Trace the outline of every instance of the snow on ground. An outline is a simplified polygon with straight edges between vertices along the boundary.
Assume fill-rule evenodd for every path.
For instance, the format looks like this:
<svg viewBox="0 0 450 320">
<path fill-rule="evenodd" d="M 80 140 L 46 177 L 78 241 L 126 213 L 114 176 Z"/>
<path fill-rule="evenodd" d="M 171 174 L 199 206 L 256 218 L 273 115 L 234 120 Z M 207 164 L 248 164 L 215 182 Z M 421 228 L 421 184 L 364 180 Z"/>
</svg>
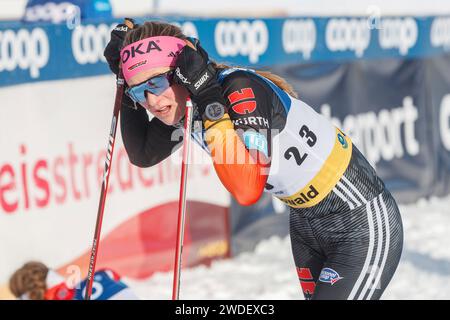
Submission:
<svg viewBox="0 0 450 320">
<path fill-rule="evenodd" d="M 216 261 L 209 267 L 202 266 L 182 270 L 180 299 L 255 299 L 259 300 L 270 299 L 303 299 L 291 254 L 289 237 L 282 239 L 274 237 L 260 243 L 253 252 L 244 253 L 232 259 Z M 403 219 L 405 235 L 404 248 L 401 262 L 393 279 L 384 294 L 383 299 L 450 299 L 450 196 L 441 199 L 433 198 L 427 201 L 421 200 L 414 205 L 400 206 Z M 140 281 L 126 280 L 141 299 L 170 299 L 172 287 L 172 272 L 158 273 L 148 279 Z"/>
<path fill-rule="evenodd" d="M 428 201 L 421 200 L 416 205 L 406 206 L 400 206 L 402 214 L 405 232 L 405 243 L 401 263 L 390 285 L 384 295 L 384 299 L 450 299 L 450 196 L 442 199 L 432 198 Z"/>
</svg>

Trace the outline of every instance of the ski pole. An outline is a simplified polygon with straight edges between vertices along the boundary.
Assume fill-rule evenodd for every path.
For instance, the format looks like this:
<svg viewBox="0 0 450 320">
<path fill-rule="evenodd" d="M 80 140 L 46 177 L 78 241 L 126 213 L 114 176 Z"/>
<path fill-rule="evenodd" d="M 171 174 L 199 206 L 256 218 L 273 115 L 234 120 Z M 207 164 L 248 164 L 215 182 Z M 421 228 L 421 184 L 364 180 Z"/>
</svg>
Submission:
<svg viewBox="0 0 450 320">
<path fill-rule="evenodd" d="M 112 159 L 114 149 L 117 126 L 118 119 L 122 101 L 122 97 L 124 89 L 124 82 L 122 72 L 120 70 L 117 81 L 117 85 L 114 108 L 111 126 L 108 143 L 107 152 L 102 182 L 100 197 L 98 208 L 95 232 L 94 235 L 89 263 L 88 275 L 85 296 L 85 300 L 89 300 L 91 296 L 92 291 L 93 279 L 98 252 L 104 209 L 108 189 L 110 172 L 111 171 Z"/>
<path fill-rule="evenodd" d="M 183 246 L 185 222 L 186 204 L 186 195 L 187 179 L 188 163 L 190 148 L 192 125 L 193 106 L 189 97 L 186 102 L 185 119 L 184 127 L 185 131 L 184 133 L 182 165 L 180 187 L 178 210 L 177 235 L 176 246 L 174 270 L 172 300 L 179 300 L 181 269 L 181 263 Z"/>
<path fill-rule="evenodd" d="M 89 263 L 88 275 L 85 294 L 85 300 L 90 300 L 92 292 L 93 278 L 95 273 L 95 269 L 99 246 L 102 223 L 105 204 L 108 189 L 110 172 L 115 141 L 117 126 L 122 100 L 124 89 L 124 80 L 122 71 L 120 67 L 116 84 L 117 84 L 114 108 L 109 137 L 107 151 L 103 176 L 100 196 L 98 208 L 96 224 Z M 133 27 L 133 22 L 126 18 L 124 22 L 131 30 Z"/>
<path fill-rule="evenodd" d="M 104 209 L 108 189 L 110 172 L 111 171 L 112 159 L 114 149 L 118 118 L 122 100 L 124 82 L 122 72 L 120 71 L 117 81 L 117 87 L 114 108 L 111 126 L 108 143 L 107 152 L 104 169 L 102 183 L 97 215 L 96 226 L 94 235 L 89 263 L 88 276 L 85 295 L 85 300 L 89 300 L 92 292 L 93 278 L 98 252 Z"/>
</svg>

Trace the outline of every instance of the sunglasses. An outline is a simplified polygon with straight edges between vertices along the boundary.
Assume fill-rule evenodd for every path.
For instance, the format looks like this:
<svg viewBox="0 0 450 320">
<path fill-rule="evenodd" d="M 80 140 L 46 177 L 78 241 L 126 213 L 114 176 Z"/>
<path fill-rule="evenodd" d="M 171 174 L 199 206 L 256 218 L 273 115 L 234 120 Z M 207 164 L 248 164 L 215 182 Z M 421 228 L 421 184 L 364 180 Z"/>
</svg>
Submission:
<svg viewBox="0 0 450 320">
<path fill-rule="evenodd" d="M 169 70 L 168 72 L 158 75 L 146 80 L 143 82 L 132 87 L 127 88 L 125 92 L 134 102 L 139 103 L 146 103 L 146 93 L 147 91 L 153 94 L 158 96 L 162 94 L 165 90 L 171 86 L 173 79 L 173 70 Z"/>
</svg>

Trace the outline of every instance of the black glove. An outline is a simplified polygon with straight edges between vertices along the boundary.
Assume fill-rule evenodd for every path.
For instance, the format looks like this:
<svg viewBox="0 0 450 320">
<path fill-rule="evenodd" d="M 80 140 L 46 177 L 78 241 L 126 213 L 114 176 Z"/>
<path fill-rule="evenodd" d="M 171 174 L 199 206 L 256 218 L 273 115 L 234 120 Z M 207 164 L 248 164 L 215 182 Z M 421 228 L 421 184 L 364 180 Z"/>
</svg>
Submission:
<svg viewBox="0 0 450 320">
<path fill-rule="evenodd" d="M 111 35 L 111 39 L 107 45 L 104 51 L 104 55 L 112 72 L 118 77 L 119 72 L 120 60 L 120 51 L 122 48 L 123 42 L 126 34 L 130 28 L 133 28 L 138 26 L 133 19 L 126 18 L 128 25 L 124 23 L 119 24 L 112 30 Z M 126 106 L 137 110 L 137 106 L 131 98 L 124 94 L 122 97 L 122 107 Z"/>
<path fill-rule="evenodd" d="M 207 52 L 200 46 L 199 41 L 195 38 L 193 45 L 195 46 L 196 50 L 187 45 L 183 49 L 179 55 L 176 64 L 177 66 L 174 73 L 174 81 L 184 87 L 190 92 L 192 100 L 196 103 L 199 112 L 202 117 L 203 114 L 207 105 L 213 102 L 218 102 L 226 106 L 225 100 L 222 94 L 222 89 L 217 79 L 217 71 L 209 61 Z"/>
<path fill-rule="evenodd" d="M 129 28 L 125 23 L 121 23 L 114 28 L 111 33 L 111 39 L 107 45 L 104 51 L 104 55 L 112 72 L 117 76 L 119 72 L 120 58 L 120 50 L 122 49 L 122 45 L 126 34 Z M 126 18 L 132 27 L 139 26 L 132 19 Z"/>
</svg>

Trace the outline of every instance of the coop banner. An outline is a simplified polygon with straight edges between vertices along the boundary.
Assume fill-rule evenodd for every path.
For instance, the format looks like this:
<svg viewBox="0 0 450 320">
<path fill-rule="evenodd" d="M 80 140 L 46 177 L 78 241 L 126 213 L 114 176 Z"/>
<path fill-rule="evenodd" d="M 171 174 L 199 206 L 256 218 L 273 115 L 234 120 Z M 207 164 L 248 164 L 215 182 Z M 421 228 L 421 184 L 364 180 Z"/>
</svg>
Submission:
<svg viewBox="0 0 450 320">
<path fill-rule="evenodd" d="M 362 59 L 385 58 L 397 57 L 402 59 L 438 55 L 448 52 L 450 48 L 450 16 L 410 17 L 406 16 L 388 17 L 370 15 L 358 17 L 316 17 L 217 19 L 178 17 L 151 17 L 135 19 L 141 24 L 146 20 L 161 20 L 179 25 L 185 35 L 201 39 L 202 45 L 214 60 L 230 64 L 258 67 L 312 63 L 320 61 L 349 61 Z M 110 73 L 103 53 L 104 49 L 110 38 L 110 32 L 122 20 L 116 19 L 88 20 L 79 21 L 68 19 L 57 24 L 41 23 L 0 23 L 0 86 L 12 85 L 20 83 L 81 77 Z"/>
</svg>

